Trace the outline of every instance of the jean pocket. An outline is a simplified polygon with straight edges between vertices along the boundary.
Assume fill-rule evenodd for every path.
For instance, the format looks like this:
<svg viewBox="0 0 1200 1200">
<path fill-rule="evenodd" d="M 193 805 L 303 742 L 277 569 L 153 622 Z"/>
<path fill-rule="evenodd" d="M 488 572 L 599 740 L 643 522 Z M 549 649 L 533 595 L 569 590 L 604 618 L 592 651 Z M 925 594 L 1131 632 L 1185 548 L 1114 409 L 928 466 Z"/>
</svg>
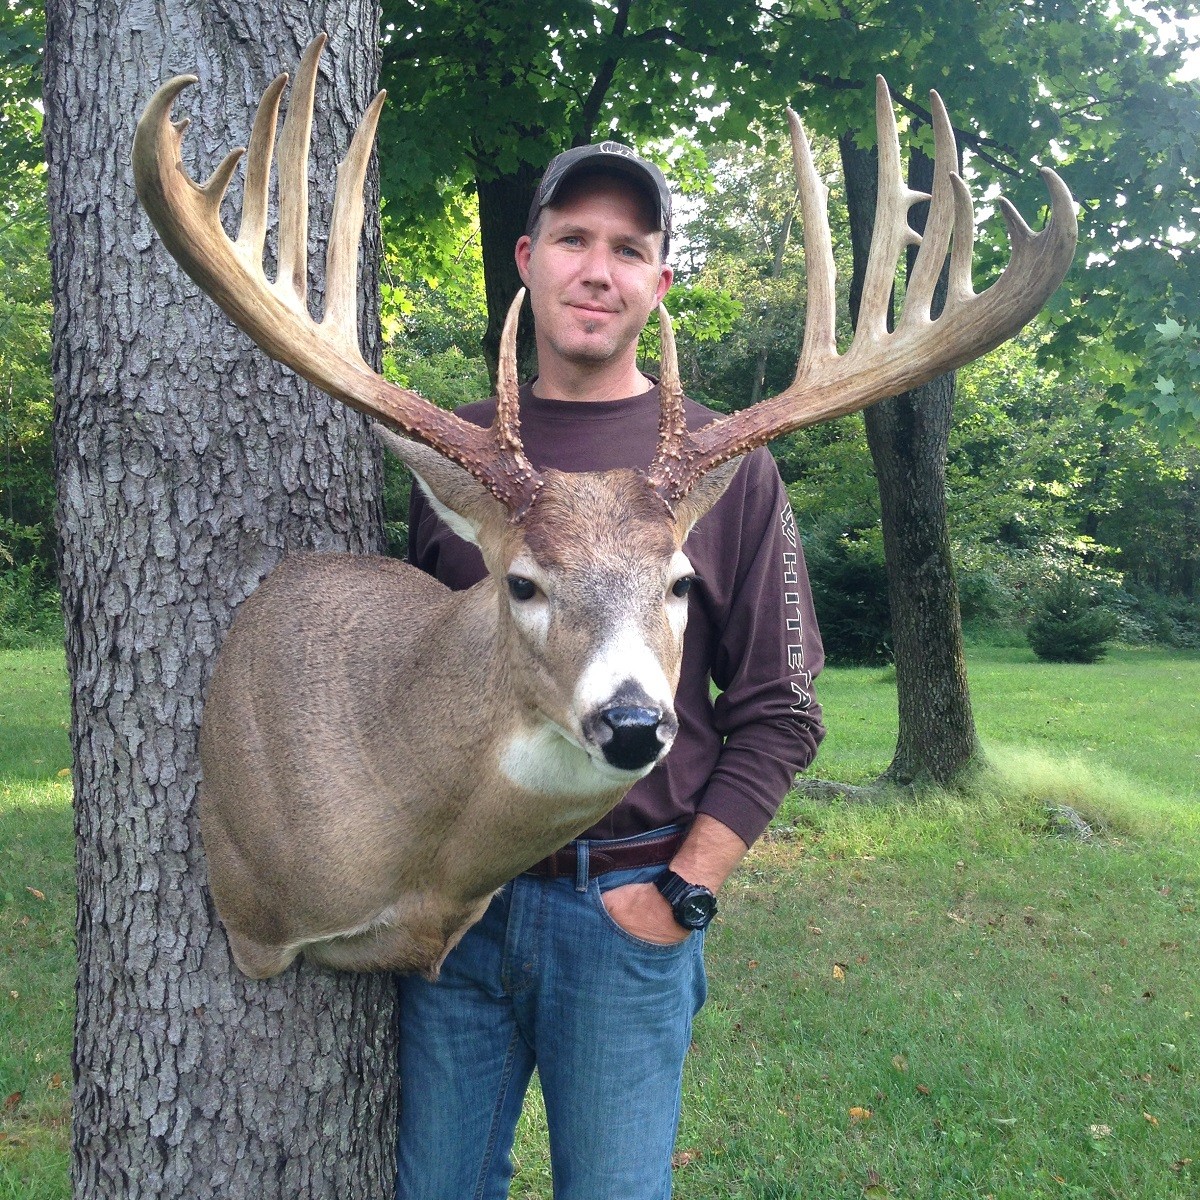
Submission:
<svg viewBox="0 0 1200 1200">
<path fill-rule="evenodd" d="M 588 884 L 588 897 L 606 926 L 628 944 L 656 956 L 673 956 L 683 954 L 690 945 L 695 935 L 690 930 L 682 940 L 670 943 L 653 942 L 639 937 L 619 924 L 606 907 L 598 881 L 593 879 Z"/>
</svg>

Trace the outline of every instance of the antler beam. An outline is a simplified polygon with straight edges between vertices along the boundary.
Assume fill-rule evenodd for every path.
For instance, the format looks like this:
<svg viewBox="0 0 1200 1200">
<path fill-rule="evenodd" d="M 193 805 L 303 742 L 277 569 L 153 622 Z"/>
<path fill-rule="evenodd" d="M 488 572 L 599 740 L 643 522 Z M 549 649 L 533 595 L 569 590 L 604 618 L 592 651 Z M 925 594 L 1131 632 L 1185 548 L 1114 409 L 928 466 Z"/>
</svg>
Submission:
<svg viewBox="0 0 1200 1200">
<path fill-rule="evenodd" d="M 513 514 L 526 510 L 542 482 L 522 450 L 516 402 L 515 336 L 522 291 L 510 309 L 502 341 L 501 400 L 491 429 L 481 429 L 384 380 L 366 365 L 358 346 L 356 289 L 359 240 L 363 221 L 362 190 L 384 92 L 378 93 L 366 112 L 338 169 L 330 236 L 327 244 L 325 313 L 315 322 L 307 310 L 307 167 L 317 67 L 327 37 L 322 33 L 309 45 L 301 61 L 280 140 L 278 168 L 279 224 L 277 278 L 271 283 L 263 269 L 270 173 L 279 105 L 288 77 L 280 74 L 265 91 L 255 118 L 248 151 L 241 224 L 236 242 L 227 237 L 220 221 L 220 207 L 243 149 L 232 150 L 204 185 L 196 185 L 183 168 L 180 149 L 188 120 L 172 123 L 170 113 L 177 96 L 197 78 L 180 75 L 162 86 L 151 99 L 137 127 L 133 151 L 134 178 L 139 198 L 171 254 L 191 277 L 264 351 L 331 395 L 402 434 L 431 446 L 478 478 Z"/>
<path fill-rule="evenodd" d="M 970 190 L 957 173 L 957 147 L 941 97 L 932 92 L 936 157 L 932 196 L 910 190 L 901 177 L 899 141 L 890 95 L 882 77 L 877 77 L 876 114 L 879 137 L 878 199 L 871 247 L 854 340 L 845 354 L 838 355 L 835 342 L 835 273 L 827 209 L 828 192 L 815 169 L 810 145 L 796 114 L 788 109 L 794 163 L 803 216 L 808 285 L 806 331 L 794 382 L 782 393 L 688 433 L 680 410 L 664 411 L 659 446 L 648 474 L 668 503 L 679 501 L 705 472 L 778 436 L 849 413 L 923 384 L 978 357 L 1009 339 L 1033 318 L 1064 278 L 1075 252 L 1077 228 L 1071 195 L 1055 171 L 1041 170 L 1051 198 L 1051 219 L 1042 231 L 1034 234 L 1008 200 L 1000 199 L 1012 252 L 1003 274 L 984 292 L 975 294 L 971 277 L 974 213 Z M 888 330 L 888 310 L 897 259 L 907 245 L 920 245 L 896 329 Z M 951 243 L 947 298 L 939 316 L 932 317 L 933 294 Z M 913 203 L 932 200 L 924 239 L 910 228 L 907 213 Z"/>
</svg>

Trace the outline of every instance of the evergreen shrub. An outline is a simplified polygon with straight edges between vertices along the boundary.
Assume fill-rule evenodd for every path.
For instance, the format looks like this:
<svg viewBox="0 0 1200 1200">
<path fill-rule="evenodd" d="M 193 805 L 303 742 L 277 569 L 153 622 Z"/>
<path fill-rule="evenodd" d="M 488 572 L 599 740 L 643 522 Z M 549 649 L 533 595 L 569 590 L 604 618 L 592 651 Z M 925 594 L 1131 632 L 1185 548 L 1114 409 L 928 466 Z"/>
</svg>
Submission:
<svg viewBox="0 0 1200 1200">
<path fill-rule="evenodd" d="M 833 664 L 878 665 L 890 662 L 893 656 L 890 610 L 881 534 L 877 526 L 861 527 L 833 521 L 820 524 L 803 539 L 816 612 L 827 660 Z"/>
<path fill-rule="evenodd" d="M 1096 590 L 1077 576 L 1068 572 L 1060 575 L 1044 588 L 1037 597 L 1033 615 L 1027 626 L 1026 632 L 1029 643 L 1037 657 L 1044 661 L 1086 663 L 1096 662 L 1106 655 L 1108 642 L 1117 634 L 1118 620 L 1114 614 L 1103 606 Z"/>
</svg>

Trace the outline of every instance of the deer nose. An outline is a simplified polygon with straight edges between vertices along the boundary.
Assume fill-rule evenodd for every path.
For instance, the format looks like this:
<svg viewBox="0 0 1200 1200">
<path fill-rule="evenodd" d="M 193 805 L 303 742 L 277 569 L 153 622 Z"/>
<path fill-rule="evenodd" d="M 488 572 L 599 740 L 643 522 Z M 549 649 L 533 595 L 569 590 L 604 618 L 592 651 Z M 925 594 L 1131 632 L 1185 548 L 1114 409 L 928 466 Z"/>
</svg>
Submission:
<svg viewBox="0 0 1200 1200">
<path fill-rule="evenodd" d="M 601 722 L 611 730 L 611 737 L 601 746 L 605 759 L 613 766 L 626 770 L 638 770 L 655 761 L 664 748 L 664 741 L 657 735 L 663 716 L 661 710 L 631 705 L 619 705 L 604 710 L 599 714 Z"/>
</svg>

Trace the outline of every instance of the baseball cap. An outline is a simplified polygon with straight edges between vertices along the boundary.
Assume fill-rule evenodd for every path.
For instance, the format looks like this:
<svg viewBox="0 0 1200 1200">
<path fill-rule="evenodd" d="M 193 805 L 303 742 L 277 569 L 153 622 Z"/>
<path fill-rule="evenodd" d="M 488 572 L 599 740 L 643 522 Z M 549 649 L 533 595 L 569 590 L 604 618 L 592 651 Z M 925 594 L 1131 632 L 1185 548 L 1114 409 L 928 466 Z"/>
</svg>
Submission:
<svg viewBox="0 0 1200 1200">
<path fill-rule="evenodd" d="M 582 169 L 603 171 L 627 176 L 640 186 L 651 202 L 658 224 L 669 238 L 671 230 L 671 196 L 665 179 L 659 167 L 637 155 L 630 147 L 615 141 L 607 141 L 575 147 L 556 156 L 547 167 L 536 189 L 526 226 L 526 234 L 530 233 L 542 209 L 552 204 L 567 180 Z"/>
</svg>

